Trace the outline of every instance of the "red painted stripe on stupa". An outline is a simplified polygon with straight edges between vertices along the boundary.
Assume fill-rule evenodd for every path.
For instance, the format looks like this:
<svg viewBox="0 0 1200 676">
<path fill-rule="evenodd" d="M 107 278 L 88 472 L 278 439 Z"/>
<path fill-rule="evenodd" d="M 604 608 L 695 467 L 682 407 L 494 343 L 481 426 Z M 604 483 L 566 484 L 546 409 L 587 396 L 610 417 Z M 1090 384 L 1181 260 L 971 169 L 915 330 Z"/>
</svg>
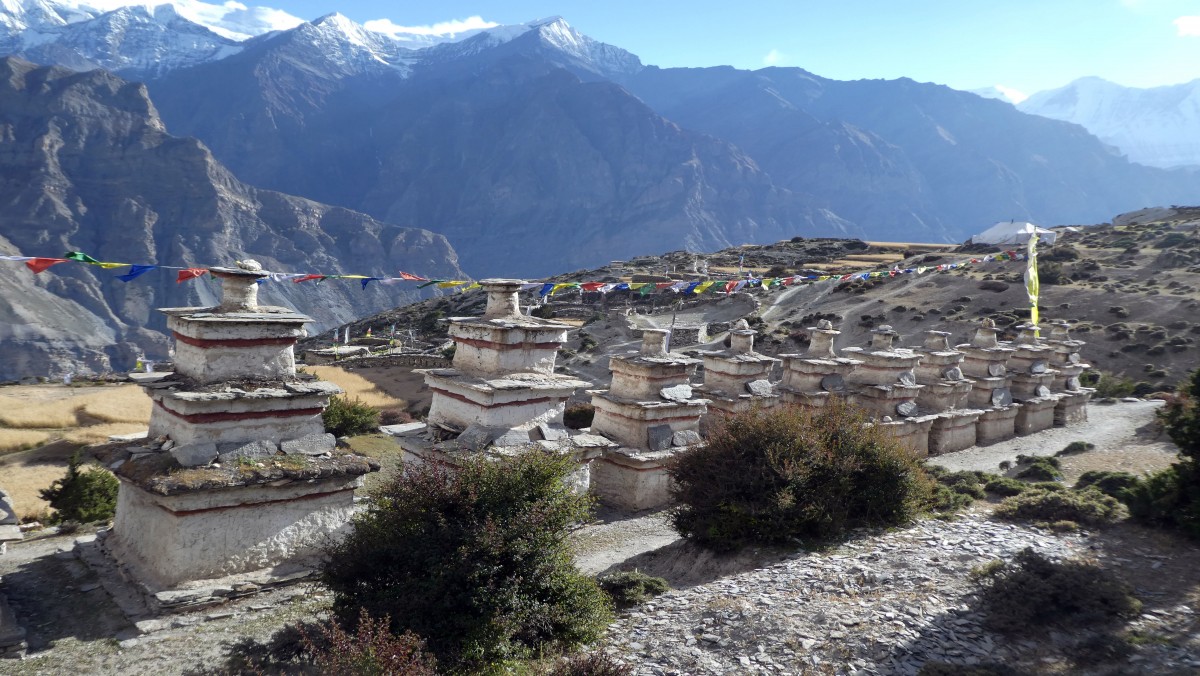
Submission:
<svg viewBox="0 0 1200 676">
<path fill-rule="evenodd" d="M 200 348 L 228 347 L 241 348 L 274 345 L 286 346 L 296 344 L 296 338 L 271 338 L 249 339 L 202 339 L 184 335 L 173 330 L 173 337 L 180 342 Z"/>
<path fill-rule="evenodd" d="M 162 402 L 156 401 L 155 405 L 168 413 L 189 423 L 202 424 L 207 423 L 246 420 L 304 416 L 320 415 L 324 409 L 320 407 L 313 408 L 295 409 L 254 412 L 223 412 L 186 414 L 175 411 L 165 406 Z"/>
</svg>

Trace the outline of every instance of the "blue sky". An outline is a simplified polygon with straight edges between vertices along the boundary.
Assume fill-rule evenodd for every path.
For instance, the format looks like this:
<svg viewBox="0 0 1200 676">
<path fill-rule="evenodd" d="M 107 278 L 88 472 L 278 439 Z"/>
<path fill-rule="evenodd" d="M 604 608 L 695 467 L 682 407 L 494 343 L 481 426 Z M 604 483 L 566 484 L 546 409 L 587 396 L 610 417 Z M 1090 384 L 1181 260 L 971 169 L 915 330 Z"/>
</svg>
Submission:
<svg viewBox="0 0 1200 676">
<path fill-rule="evenodd" d="M 755 69 L 767 65 L 798 66 L 828 78 L 844 79 L 908 77 L 968 89 L 997 85 L 1028 93 L 1060 86 L 1078 77 L 1096 75 L 1127 86 L 1150 87 L 1189 81 L 1200 77 L 1200 0 L 764 0 L 607 0 L 602 2 L 531 0 L 481 1 L 447 0 L 419 3 L 369 2 L 338 3 L 314 0 L 267 0 L 262 3 L 308 20 L 335 10 L 360 23 L 385 18 L 403 26 L 424 26 L 453 20 L 515 24 L 558 14 L 586 35 L 632 51 L 648 64 L 664 66 L 730 65 Z"/>
</svg>

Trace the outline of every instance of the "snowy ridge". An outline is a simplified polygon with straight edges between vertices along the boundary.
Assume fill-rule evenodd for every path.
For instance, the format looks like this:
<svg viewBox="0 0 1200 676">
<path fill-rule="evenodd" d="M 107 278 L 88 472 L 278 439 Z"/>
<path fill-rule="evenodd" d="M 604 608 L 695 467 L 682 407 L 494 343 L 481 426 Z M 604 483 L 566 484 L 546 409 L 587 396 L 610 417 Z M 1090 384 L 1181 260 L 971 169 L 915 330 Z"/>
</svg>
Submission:
<svg viewBox="0 0 1200 676">
<path fill-rule="evenodd" d="M 1094 76 L 1077 80 L 1061 88 L 1037 93 L 1016 107 L 1024 112 L 1079 124 L 1103 141 L 1116 147 L 1132 161 L 1150 166 L 1169 168 L 1200 165 L 1200 80 L 1182 84 L 1146 89 L 1125 87 Z"/>
<path fill-rule="evenodd" d="M 349 71 L 386 65 L 406 76 L 415 64 L 426 58 L 438 60 L 458 58 L 496 48 L 534 31 L 542 46 L 561 54 L 570 65 L 609 75 L 637 72 L 643 66 L 633 54 L 582 35 L 558 16 L 513 26 L 499 26 L 476 17 L 424 27 L 404 27 L 383 18 L 360 25 L 336 12 L 308 22 L 279 10 L 263 7 L 248 7 L 237 2 L 212 4 L 196 0 L 130 3 L 122 0 L 0 0 L 0 50 L 42 63 L 52 63 L 78 69 L 103 68 L 126 76 L 153 77 L 174 69 L 222 59 L 240 51 L 247 40 L 274 33 L 291 33 L 291 39 L 305 42 L 329 62 Z"/>
</svg>

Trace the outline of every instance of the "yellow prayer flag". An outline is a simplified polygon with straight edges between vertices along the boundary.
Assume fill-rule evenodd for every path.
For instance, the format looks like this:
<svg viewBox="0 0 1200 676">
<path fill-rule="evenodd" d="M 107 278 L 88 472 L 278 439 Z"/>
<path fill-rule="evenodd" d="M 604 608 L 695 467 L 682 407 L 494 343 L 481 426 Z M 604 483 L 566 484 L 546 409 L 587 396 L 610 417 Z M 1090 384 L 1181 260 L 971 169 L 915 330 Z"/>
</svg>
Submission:
<svg viewBox="0 0 1200 676">
<path fill-rule="evenodd" d="M 1040 284 L 1038 274 L 1036 245 L 1038 238 L 1036 232 L 1028 241 L 1027 258 L 1027 267 L 1025 273 L 1025 284 L 1030 304 L 1030 320 L 1032 325 L 1037 326 L 1039 319 L 1038 305 L 1040 289 Z"/>
<path fill-rule="evenodd" d="M 105 262 L 101 262 L 96 264 L 103 269 L 113 269 L 123 267 L 128 267 L 132 264 L 124 263 Z"/>
<path fill-rule="evenodd" d="M 707 281 L 699 284 L 693 291 L 698 294 L 703 293 L 709 289 L 715 282 L 711 281 Z"/>
<path fill-rule="evenodd" d="M 467 281 L 452 280 L 438 283 L 437 286 L 440 288 L 451 288 L 470 283 Z"/>
</svg>

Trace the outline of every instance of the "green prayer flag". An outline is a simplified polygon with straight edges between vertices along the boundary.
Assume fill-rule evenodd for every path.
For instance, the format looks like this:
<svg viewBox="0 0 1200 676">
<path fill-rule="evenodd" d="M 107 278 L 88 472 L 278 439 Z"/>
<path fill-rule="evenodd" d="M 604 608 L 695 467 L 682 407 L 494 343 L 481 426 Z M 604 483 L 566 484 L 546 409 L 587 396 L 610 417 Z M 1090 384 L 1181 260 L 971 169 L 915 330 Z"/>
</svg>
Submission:
<svg viewBox="0 0 1200 676">
<path fill-rule="evenodd" d="M 67 252 L 64 256 L 65 259 L 92 264 L 98 264 L 99 261 L 82 252 Z"/>
</svg>

